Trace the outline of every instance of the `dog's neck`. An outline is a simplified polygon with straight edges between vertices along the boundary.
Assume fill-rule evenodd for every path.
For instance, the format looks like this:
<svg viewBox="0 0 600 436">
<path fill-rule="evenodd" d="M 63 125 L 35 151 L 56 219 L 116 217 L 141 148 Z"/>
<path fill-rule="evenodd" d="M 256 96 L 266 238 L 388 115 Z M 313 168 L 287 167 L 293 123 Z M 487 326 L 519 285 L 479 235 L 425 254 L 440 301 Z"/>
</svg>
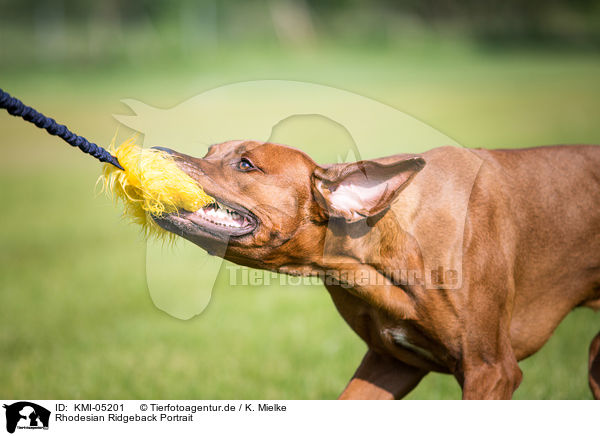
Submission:
<svg viewBox="0 0 600 436">
<path fill-rule="evenodd" d="M 311 225 L 309 229 L 299 229 L 299 232 L 306 232 L 308 237 L 301 238 L 302 246 L 311 245 L 311 250 L 304 250 L 301 258 L 290 257 L 284 264 L 277 267 L 277 271 L 288 274 L 295 275 L 313 276 L 325 273 L 329 269 L 342 267 L 346 264 L 351 267 L 358 265 L 367 265 L 381 272 L 397 268 L 397 253 L 398 247 L 403 245 L 406 236 L 396 221 L 393 214 L 386 211 L 378 216 L 355 222 L 349 223 L 341 219 L 332 219 L 317 226 Z M 395 257 L 390 254 L 396 253 Z M 297 243 L 290 241 L 293 245 Z"/>
</svg>

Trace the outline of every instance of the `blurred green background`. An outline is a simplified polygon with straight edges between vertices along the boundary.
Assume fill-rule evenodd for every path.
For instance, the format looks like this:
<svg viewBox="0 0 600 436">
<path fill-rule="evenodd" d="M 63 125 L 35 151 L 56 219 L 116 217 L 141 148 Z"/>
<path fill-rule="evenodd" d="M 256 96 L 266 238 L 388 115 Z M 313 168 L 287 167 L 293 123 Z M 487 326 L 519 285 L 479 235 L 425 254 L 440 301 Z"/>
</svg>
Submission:
<svg viewBox="0 0 600 436">
<path fill-rule="evenodd" d="M 309 81 L 342 88 L 380 101 L 412 115 L 469 147 L 521 147 L 555 143 L 600 143 L 600 7 L 597 1 L 373 1 L 127 1 L 0 1 L 0 86 L 97 143 L 107 145 L 118 127 L 112 114 L 129 112 L 119 101 L 130 97 L 158 107 L 169 107 L 203 91 L 236 81 L 271 79 Z M 340 319 L 323 287 L 229 287 L 224 267 L 206 312 L 188 322 L 173 318 L 153 306 L 145 278 L 145 244 L 137 228 L 122 221 L 118 209 L 93 189 L 100 170 L 98 163 L 22 121 L 0 113 L 0 202 L 4 205 L 0 220 L 0 398 L 104 398 L 325 399 L 337 397 L 359 363 L 366 348 Z M 521 363 L 525 379 L 514 397 L 524 399 L 591 399 L 587 384 L 587 347 L 600 326 L 599 315 L 581 308 L 568 317 L 541 352 Z M 459 399 L 461 390 L 451 376 L 430 374 L 409 397 L 415 399 Z M 302 144 L 308 152 L 326 144 Z"/>
</svg>

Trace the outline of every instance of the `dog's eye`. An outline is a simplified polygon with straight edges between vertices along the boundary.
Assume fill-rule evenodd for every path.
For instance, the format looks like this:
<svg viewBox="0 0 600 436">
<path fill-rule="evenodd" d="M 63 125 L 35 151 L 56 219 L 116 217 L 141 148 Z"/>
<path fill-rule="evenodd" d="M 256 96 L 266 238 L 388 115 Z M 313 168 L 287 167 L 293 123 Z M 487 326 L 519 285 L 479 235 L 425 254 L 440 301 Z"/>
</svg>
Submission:
<svg viewBox="0 0 600 436">
<path fill-rule="evenodd" d="M 256 168 L 247 158 L 242 158 L 237 164 L 237 169 L 241 171 L 250 171 Z"/>
</svg>

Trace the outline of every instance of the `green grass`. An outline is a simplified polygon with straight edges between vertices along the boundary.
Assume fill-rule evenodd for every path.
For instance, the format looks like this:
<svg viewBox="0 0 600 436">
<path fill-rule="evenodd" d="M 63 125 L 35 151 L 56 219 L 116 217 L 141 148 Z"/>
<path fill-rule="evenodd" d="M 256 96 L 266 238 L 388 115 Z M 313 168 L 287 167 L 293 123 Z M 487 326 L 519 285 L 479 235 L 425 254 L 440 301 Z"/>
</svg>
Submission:
<svg viewBox="0 0 600 436">
<path fill-rule="evenodd" d="M 221 270 L 208 310 L 188 322 L 168 316 L 152 304 L 145 278 L 145 246 L 136 228 L 121 221 L 118 210 L 104 198 L 93 195 L 99 164 L 23 122 L 0 113 L 0 202 L 3 206 L 0 223 L 0 396 L 7 398 L 238 398 L 319 399 L 336 398 L 358 364 L 366 348 L 339 317 L 323 287 L 228 287 L 226 269 Z M 339 87 L 380 100 L 412 115 L 467 146 L 514 147 L 553 143 L 600 143 L 600 58 L 594 54 L 556 55 L 531 52 L 493 55 L 466 50 L 429 53 L 329 49 L 296 53 L 251 51 L 225 54 L 215 59 L 172 64 L 155 61 L 115 68 L 49 69 L 22 74 L 0 71 L 1 86 L 99 143 L 108 143 L 117 126 L 110 114 L 127 112 L 118 100 L 131 97 L 159 107 L 169 107 L 211 87 L 242 80 L 273 78 L 311 81 Z M 587 385 L 587 346 L 600 326 L 598 314 L 581 309 L 569 316 L 541 352 L 521 364 L 525 378 L 515 398 L 530 399 L 571 399 L 591 397 Z M 409 397 L 415 399 L 460 398 L 460 388 L 451 376 L 431 374 Z M 309 152 L 318 146 L 305 144 Z"/>
</svg>

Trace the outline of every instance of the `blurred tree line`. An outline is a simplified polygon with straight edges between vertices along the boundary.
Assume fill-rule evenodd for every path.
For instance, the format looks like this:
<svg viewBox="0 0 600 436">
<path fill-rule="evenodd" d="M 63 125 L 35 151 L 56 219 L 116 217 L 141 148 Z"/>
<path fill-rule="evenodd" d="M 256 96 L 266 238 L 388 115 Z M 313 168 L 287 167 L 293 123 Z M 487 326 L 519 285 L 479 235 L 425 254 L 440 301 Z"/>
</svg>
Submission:
<svg viewBox="0 0 600 436">
<path fill-rule="evenodd" d="M 61 0 L 0 0 L 0 55 L 11 57 L 13 61 L 50 60 L 58 58 L 99 59 L 113 56 L 155 53 L 169 53 L 174 56 L 191 54 L 229 44 L 261 44 L 308 46 L 324 42 L 371 44 L 394 44 L 424 35 L 433 35 L 439 38 L 460 37 L 479 43 L 497 47 L 528 44 L 596 50 L 600 47 L 600 0 L 295 0 Z"/>
</svg>

